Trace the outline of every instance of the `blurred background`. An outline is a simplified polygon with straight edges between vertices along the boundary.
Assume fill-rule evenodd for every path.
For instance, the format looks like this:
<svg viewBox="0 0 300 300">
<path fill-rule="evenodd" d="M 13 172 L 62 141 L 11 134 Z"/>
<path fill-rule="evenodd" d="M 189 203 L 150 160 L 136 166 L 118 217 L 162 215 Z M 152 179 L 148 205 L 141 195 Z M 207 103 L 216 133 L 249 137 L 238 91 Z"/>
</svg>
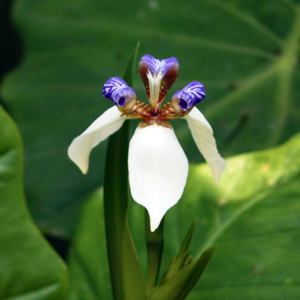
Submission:
<svg viewBox="0 0 300 300">
<path fill-rule="evenodd" d="M 0 103 L 16 123 L 23 139 L 25 155 L 25 192 L 30 214 L 39 228 L 61 255 L 65 259 L 69 244 L 74 235 L 82 205 L 98 187 L 102 186 L 106 142 L 92 152 L 89 172 L 85 177 L 67 157 L 67 149 L 72 140 L 84 130 L 102 113 L 112 105 L 111 101 L 103 98 L 101 92 L 104 82 L 112 76 L 122 76 L 129 57 L 137 42 L 141 43 L 138 59 L 146 53 L 160 59 L 176 56 L 180 64 L 180 73 L 167 98 L 193 80 L 201 81 L 206 88 L 207 98 L 198 106 L 213 127 L 221 156 L 227 157 L 273 148 L 285 142 L 299 132 L 300 78 L 299 64 L 300 18 L 300 2 L 295 0 L 191 0 L 187 1 L 149 0 L 42 0 L 0 0 Z M 184 120 L 173 122 L 175 131 L 191 163 L 196 164 L 203 162 Z M 146 101 L 146 95 L 136 67 L 134 87 L 141 101 Z M 264 267 L 258 261 L 251 273 L 265 271 Z M 232 173 L 229 178 L 237 181 L 240 174 Z M 188 188 L 187 199 L 192 198 L 194 191 Z M 296 299 L 300 294 L 299 289 L 290 299 Z M 248 171 L 239 166 L 240 173 Z M 241 184 L 240 194 L 245 193 Z M 249 298 L 242 299 L 272 299 L 268 298 Z M 245 179 L 245 188 L 250 179 Z M 256 175 L 250 171 L 253 180 Z M 136 125 L 132 122 L 132 132 Z"/>
</svg>

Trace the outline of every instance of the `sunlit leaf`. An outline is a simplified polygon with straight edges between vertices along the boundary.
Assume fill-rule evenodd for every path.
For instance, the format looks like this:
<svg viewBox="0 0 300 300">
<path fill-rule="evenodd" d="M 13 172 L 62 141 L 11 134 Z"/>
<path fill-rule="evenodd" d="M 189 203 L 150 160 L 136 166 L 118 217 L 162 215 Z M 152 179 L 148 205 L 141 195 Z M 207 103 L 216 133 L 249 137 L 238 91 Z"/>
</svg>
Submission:
<svg viewBox="0 0 300 300">
<path fill-rule="evenodd" d="M 298 259 L 298 254 L 300 246 L 300 156 L 300 134 L 286 143 L 273 149 L 240 155 L 227 159 L 227 166 L 219 185 L 215 185 L 208 165 L 195 165 L 191 168 L 186 188 L 183 197 L 176 206 L 167 213 L 165 218 L 164 249 L 161 277 L 179 250 L 182 242 L 190 225 L 190 220 L 198 218 L 191 244 L 191 254 L 195 258 L 211 245 L 217 243 L 217 248 L 209 264 L 198 283 L 187 299 L 192 300 L 202 299 L 207 300 L 249 300 L 256 299 L 267 300 L 271 299 L 280 300 L 284 299 L 298 300 L 300 296 L 299 277 L 300 263 Z M 129 215 L 130 226 L 139 255 L 145 269 L 146 255 L 144 229 L 143 225 L 144 209 L 130 200 Z M 95 244 L 103 243 L 104 235 L 102 230 L 102 234 L 95 234 Z M 82 257 L 90 255 L 89 243 L 82 253 Z M 99 226 L 98 222 L 93 222 L 94 214 L 91 213 L 90 225 Z M 101 268 L 100 261 L 96 259 L 94 269 Z M 84 280 L 82 284 L 88 284 Z"/>
<path fill-rule="evenodd" d="M 300 245 L 300 155 L 300 135 L 298 135 L 280 147 L 255 153 L 246 154 L 227 159 L 227 165 L 219 186 L 215 185 L 207 165 L 197 166 L 192 167 L 184 195 L 178 206 L 167 215 L 165 227 L 167 231 L 166 236 L 167 253 L 173 253 L 179 241 L 177 237 L 184 236 L 187 226 L 186 217 L 198 218 L 191 247 L 193 256 L 198 255 L 209 246 L 216 243 L 217 249 L 196 290 L 187 298 L 192 300 L 201 299 L 207 300 L 218 299 L 229 300 L 246 299 L 287 299 L 295 300 L 300 297 L 300 289 L 298 277 L 300 266 L 300 262 L 297 258 Z"/>
</svg>

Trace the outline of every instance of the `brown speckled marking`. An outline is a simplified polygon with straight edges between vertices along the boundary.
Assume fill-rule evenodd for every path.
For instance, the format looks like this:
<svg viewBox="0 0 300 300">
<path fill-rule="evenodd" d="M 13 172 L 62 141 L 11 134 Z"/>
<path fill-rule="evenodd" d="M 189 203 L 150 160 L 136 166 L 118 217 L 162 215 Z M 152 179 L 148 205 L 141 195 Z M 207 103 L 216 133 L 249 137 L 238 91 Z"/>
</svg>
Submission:
<svg viewBox="0 0 300 300">
<path fill-rule="evenodd" d="M 142 122 L 138 124 L 138 128 L 142 128 L 152 125 L 156 125 L 172 129 L 172 125 L 168 122 L 156 119 L 152 119 L 148 120 L 145 120 Z"/>
<path fill-rule="evenodd" d="M 125 115 L 132 118 L 139 119 L 147 119 L 151 118 L 151 111 L 150 107 L 146 103 L 136 100 L 134 104 L 132 105 L 125 106 L 120 108 L 120 111 Z"/>
<path fill-rule="evenodd" d="M 142 127 L 155 124 L 166 127 L 172 126 L 166 120 L 178 119 L 183 117 L 187 115 L 191 110 L 186 111 L 182 110 L 176 101 L 172 101 L 166 104 L 161 108 L 157 112 L 153 111 L 149 105 L 134 98 L 134 99 L 122 107 L 118 107 L 120 111 L 125 116 L 136 119 L 141 119 L 145 121 L 138 126 Z"/>
<path fill-rule="evenodd" d="M 160 106 L 170 88 L 176 80 L 179 73 L 179 65 L 177 64 L 168 69 L 168 70 L 164 75 L 162 81 L 161 79 L 159 96 L 156 104 L 155 107 L 152 107 L 152 113 L 153 113 L 157 114 L 160 108 Z M 148 67 L 144 62 L 140 62 L 139 67 L 139 69 L 140 75 L 144 83 L 146 89 L 146 93 L 149 100 L 150 100 L 150 91 L 149 80 L 147 75 L 149 71 Z"/>
<path fill-rule="evenodd" d="M 140 61 L 139 68 L 140 75 L 144 83 L 145 89 L 146 87 L 146 93 L 149 100 L 150 98 L 150 90 L 149 83 L 147 75 L 148 70 L 148 66 L 145 63 L 141 62 Z"/>
<path fill-rule="evenodd" d="M 177 104 L 176 107 L 173 103 L 169 102 L 170 103 L 165 104 L 159 112 L 160 118 L 161 119 L 165 120 L 169 120 L 181 118 L 188 114 L 190 111 L 191 110 L 185 111 L 183 111 Z"/>
<path fill-rule="evenodd" d="M 161 82 L 160 88 L 160 92 L 159 96 L 158 103 L 161 103 L 164 99 L 166 95 L 170 88 L 176 80 L 179 73 L 179 66 L 177 65 L 175 65 L 171 67 L 173 68 L 168 69 L 168 70 L 164 76 L 164 77 Z"/>
</svg>

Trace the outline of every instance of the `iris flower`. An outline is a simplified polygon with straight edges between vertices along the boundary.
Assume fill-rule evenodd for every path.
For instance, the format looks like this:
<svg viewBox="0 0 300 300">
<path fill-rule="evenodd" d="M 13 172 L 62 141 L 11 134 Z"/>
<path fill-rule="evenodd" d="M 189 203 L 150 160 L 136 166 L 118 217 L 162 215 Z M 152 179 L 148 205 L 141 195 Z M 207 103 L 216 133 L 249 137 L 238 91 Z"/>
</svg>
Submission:
<svg viewBox="0 0 300 300">
<path fill-rule="evenodd" d="M 138 119 L 142 120 L 137 127 L 129 145 L 128 157 L 129 179 L 131 193 L 134 200 L 146 208 L 149 214 L 151 231 L 156 230 L 167 210 L 176 204 L 182 196 L 188 174 L 188 161 L 184 152 L 178 141 L 171 125 L 168 121 L 181 118 L 186 120 L 193 136 L 195 143 L 209 165 L 216 183 L 218 182 L 225 165 L 224 159 L 219 155 L 211 126 L 195 105 L 203 100 L 206 96 L 204 87 L 199 81 L 193 81 L 180 90 L 175 92 L 169 103 L 162 105 L 168 91 L 177 78 L 179 71 L 179 63 L 175 57 L 162 60 L 156 59 L 150 55 L 144 55 L 139 64 L 139 71 L 145 86 L 150 105 L 139 101 L 135 92 L 122 78 L 112 77 L 103 86 L 103 96 L 112 101 L 115 105 L 106 111 L 99 117 L 80 135 L 73 140 L 68 150 L 69 157 L 81 170 L 84 174 L 88 172 L 89 162 L 89 156 L 92 149 L 107 138 L 121 127 L 126 119 Z"/>
</svg>

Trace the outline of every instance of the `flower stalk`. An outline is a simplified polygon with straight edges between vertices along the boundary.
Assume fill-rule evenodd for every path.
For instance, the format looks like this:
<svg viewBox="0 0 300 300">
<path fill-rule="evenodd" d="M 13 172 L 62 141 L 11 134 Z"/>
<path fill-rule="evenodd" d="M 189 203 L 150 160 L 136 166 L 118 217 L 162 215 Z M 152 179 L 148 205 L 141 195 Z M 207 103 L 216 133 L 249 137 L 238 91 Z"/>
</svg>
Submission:
<svg viewBox="0 0 300 300">
<path fill-rule="evenodd" d="M 105 168 L 104 187 L 104 209 L 105 221 L 106 239 L 111 281 L 114 299 L 117 300 L 147 299 L 144 279 L 133 242 L 130 233 L 127 220 L 128 194 L 128 180 L 127 161 L 129 133 L 129 125 L 127 121 L 123 126 L 120 131 L 110 137 L 108 145 Z M 133 54 L 133 58 L 129 64 L 125 73 L 127 81 L 132 82 L 131 69 L 133 68 L 134 62 L 138 48 L 137 46 Z"/>
<path fill-rule="evenodd" d="M 164 220 L 163 218 L 158 228 L 153 232 L 150 229 L 150 220 L 149 215 L 147 211 L 145 211 L 145 227 L 146 235 L 147 257 L 147 272 L 146 289 L 148 293 L 156 285 L 159 273 L 161 262 L 163 250 L 164 241 L 163 236 L 163 228 Z"/>
</svg>

